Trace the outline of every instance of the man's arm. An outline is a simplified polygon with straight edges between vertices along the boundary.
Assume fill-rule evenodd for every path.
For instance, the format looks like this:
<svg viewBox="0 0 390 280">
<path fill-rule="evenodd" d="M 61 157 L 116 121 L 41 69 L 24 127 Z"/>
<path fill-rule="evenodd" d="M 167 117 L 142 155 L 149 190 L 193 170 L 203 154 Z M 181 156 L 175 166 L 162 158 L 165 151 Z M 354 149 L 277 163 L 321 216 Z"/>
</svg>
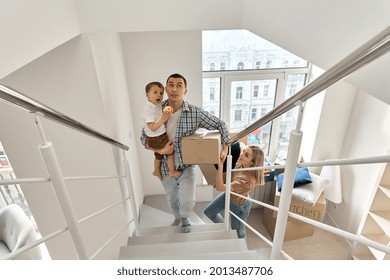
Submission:
<svg viewBox="0 0 390 280">
<path fill-rule="evenodd" d="M 221 137 L 222 143 L 226 144 L 227 142 L 230 138 L 229 132 L 226 125 L 224 121 L 206 111 L 199 107 L 200 111 L 200 115 L 201 121 L 200 126 L 209 130 L 217 130 L 221 133 Z"/>
</svg>

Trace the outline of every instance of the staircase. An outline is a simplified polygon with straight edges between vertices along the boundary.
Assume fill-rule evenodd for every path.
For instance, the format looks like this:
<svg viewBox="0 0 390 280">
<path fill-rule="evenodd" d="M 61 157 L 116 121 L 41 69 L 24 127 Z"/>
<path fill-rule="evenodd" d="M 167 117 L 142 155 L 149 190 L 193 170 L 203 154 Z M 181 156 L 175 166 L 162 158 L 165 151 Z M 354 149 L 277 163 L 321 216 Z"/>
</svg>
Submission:
<svg viewBox="0 0 390 280">
<path fill-rule="evenodd" d="M 238 238 L 235 230 L 225 230 L 224 224 L 214 224 L 202 215 L 205 203 L 198 202 L 190 218 L 192 225 L 190 233 L 181 233 L 181 226 L 170 226 L 174 218 L 169 209 L 164 196 L 145 197 L 145 203 L 141 208 L 140 213 L 141 236 L 137 236 L 129 237 L 127 245 L 120 248 L 119 259 L 138 259 L 197 260 L 205 259 L 222 260 L 252 260 L 259 259 L 257 252 L 252 250 L 248 250 L 246 240 Z"/>
</svg>

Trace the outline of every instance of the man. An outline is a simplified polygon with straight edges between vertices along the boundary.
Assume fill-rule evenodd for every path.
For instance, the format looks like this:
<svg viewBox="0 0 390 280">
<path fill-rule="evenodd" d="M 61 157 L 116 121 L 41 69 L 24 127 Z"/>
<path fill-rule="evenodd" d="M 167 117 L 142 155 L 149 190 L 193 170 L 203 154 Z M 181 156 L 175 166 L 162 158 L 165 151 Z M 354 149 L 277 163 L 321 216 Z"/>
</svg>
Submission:
<svg viewBox="0 0 390 280">
<path fill-rule="evenodd" d="M 186 233 L 191 231 L 191 225 L 189 217 L 195 203 L 195 190 L 196 186 L 195 175 L 195 165 L 183 164 L 181 145 L 182 139 L 194 133 L 197 129 L 202 128 L 210 130 L 220 130 L 222 141 L 224 145 L 230 139 L 226 125 L 223 121 L 200 108 L 190 104 L 186 101 L 184 101 L 184 97 L 187 93 L 187 80 L 181 75 L 176 73 L 169 76 L 166 83 L 166 92 L 169 99 L 162 102 L 162 109 L 169 105 L 173 108 L 173 112 L 170 118 L 166 124 L 168 137 L 170 141 L 163 149 L 155 151 L 164 155 L 161 165 L 162 182 L 169 205 L 175 218 L 173 225 L 177 225 L 181 224 L 182 232 Z M 175 163 L 176 169 L 183 172 L 181 176 L 177 177 L 170 177 L 166 154 L 170 154 L 174 152 L 175 158 Z M 143 130 L 141 138 L 142 145 L 145 145 L 145 134 Z"/>
</svg>

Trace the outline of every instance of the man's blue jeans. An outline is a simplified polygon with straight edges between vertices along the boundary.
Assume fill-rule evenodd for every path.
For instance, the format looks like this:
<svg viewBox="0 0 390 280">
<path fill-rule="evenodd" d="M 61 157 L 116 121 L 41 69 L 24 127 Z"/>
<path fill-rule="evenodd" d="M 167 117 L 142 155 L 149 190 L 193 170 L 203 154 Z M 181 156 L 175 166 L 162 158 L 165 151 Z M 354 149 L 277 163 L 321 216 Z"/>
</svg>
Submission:
<svg viewBox="0 0 390 280">
<path fill-rule="evenodd" d="M 162 182 L 169 205 L 175 218 L 175 219 L 182 218 L 189 218 L 190 214 L 193 209 L 195 202 L 195 190 L 196 186 L 195 173 L 195 166 L 191 166 L 183 169 L 183 174 L 179 177 L 175 177 L 163 176 Z"/>
<path fill-rule="evenodd" d="M 215 223 L 223 223 L 224 219 L 220 213 L 225 210 L 225 192 L 220 194 L 205 208 L 204 213 L 209 219 Z M 231 211 L 243 220 L 246 221 L 249 215 L 251 207 L 251 201 L 247 201 L 242 204 L 236 204 L 230 201 L 230 211 Z M 230 214 L 231 220 L 231 228 L 237 231 L 238 238 L 246 238 L 246 230 L 245 225 L 236 218 Z"/>
</svg>

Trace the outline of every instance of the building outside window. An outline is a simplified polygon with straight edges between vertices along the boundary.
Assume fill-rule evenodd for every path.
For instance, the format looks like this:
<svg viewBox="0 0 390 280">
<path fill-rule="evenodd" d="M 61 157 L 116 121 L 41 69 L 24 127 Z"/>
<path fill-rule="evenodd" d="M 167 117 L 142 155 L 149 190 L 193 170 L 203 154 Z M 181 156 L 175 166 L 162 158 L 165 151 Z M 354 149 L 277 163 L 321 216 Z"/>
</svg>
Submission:
<svg viewBox="0 0 390 280">
<path fill-rule="evenodd" d="M 202 89 L 203 93 L 202 98 L 203 96 L 203 105 L 202 107 L 207 111 L 218 117 L 221 117 L 220 113 L 221 111 L 221 103 L 220 105 L 221 97 L 220 99 L 221 89 L 220 87 L 221 83 L 221 79 L 217 77 L 218 78 L 204 78 L 203 81 L 203 85 Z"/>
<path fill-rule="evenodd" d="M 252 120 L 256 120 L 257 118 L 257 108 L 252 108 L 252 112 L 251 117 Z"/>
<path fill-rule="evenodd" d="M 258 97 L 259 87 L 258 85 L 254 85 L 253 96 L 254 98 Z"/>
<path fill-rule="evenodd" d="M 6 184 L 4 185 L 0 185 L 0 209 L 4 208 L 6 205 L 15 204 L 19 205 L 24 211 L 29 218 L 35 223 L 35 221 L 29 208 L 26 200 L 20 185 L 18 184 Z M 0 179 L 5 180 L 12 180 L 17 179 L 13 169 L 9 160 L 6 154 L 3 146 L 0 141 Z"/>
<path fill-rule="evenodd" d="M 237 87 L 236 88 L 236 99 L 242 99 L 243 97 L 243 87 L 239 86 Z"/>
<path fill-rule="evenodd" d="M 263 94 L 264 97 L 267 97 L 269 92 L 269 85 L 264 85 Z"/>
<path fill-rule="evenodd" d="M 210 89 L 210 101 L 213 102 L 215 101 L 215 89 L 216 88 L 212 87 Z"/>
<path fill-rule="evenodd" d="M 220 30 L 216 31 L 203 31 L 202 37 L 203 43 L 202 57 L 203 61 L 203 97 L 202 104 L 204 109 L 215 114 L 226 122 L 231 133 L 239 132 L 266 114 L 289 97 L 297 92 L 307 83 L 310 66 L 308 62 L 246 30 Z M 271 122 L 258 129 L 248 136 L 249 143 L 258 143 L 267 155 L 274 156 L 287 149 L 289 140 L 290 131 L 295 128 L 298 112 L 296 107 Z M 207 68 L 211 63 L 220 64 L 220 71 L 211 71 Z"/>
<path fill-rule="evenodd" d="M 242 110 L 235 110 L 235 118 L 234 116 L 236 122 L 237 120 L 238 122 L 242 120 Z"/>
</svg>

